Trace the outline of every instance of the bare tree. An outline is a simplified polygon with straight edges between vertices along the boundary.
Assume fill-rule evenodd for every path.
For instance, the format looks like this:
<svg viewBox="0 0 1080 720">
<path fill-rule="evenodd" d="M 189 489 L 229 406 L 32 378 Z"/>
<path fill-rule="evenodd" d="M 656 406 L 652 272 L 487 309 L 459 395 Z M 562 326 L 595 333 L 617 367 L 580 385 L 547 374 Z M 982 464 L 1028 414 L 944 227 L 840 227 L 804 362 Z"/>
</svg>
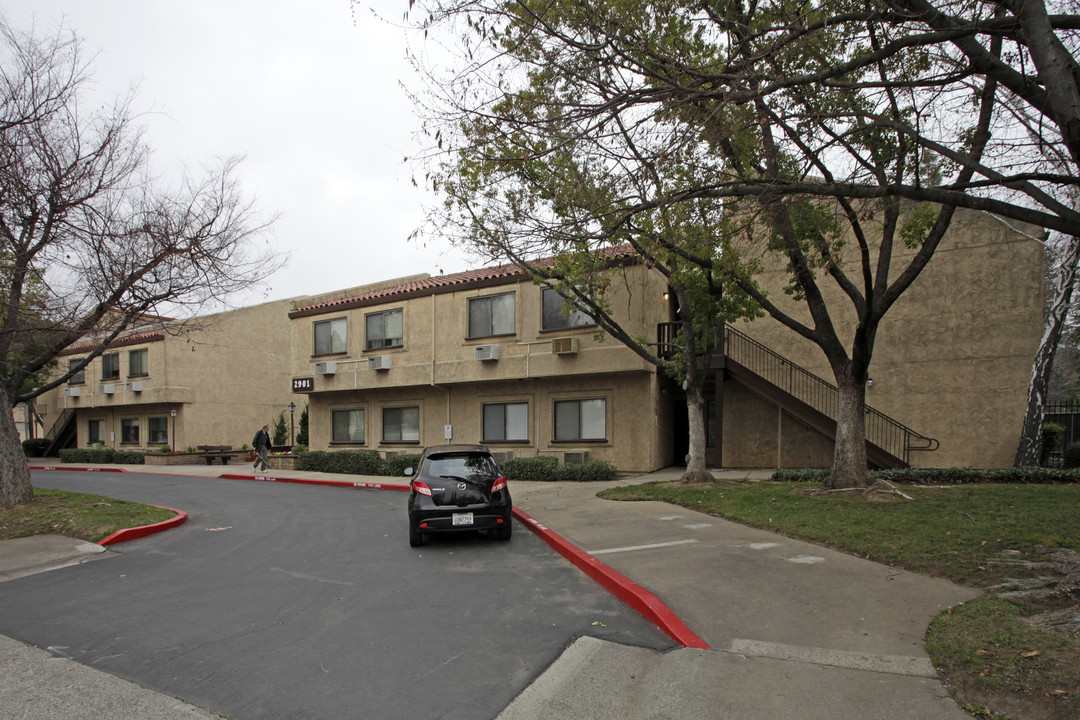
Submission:
<svg viewBox="0 0 1080 720">
<path fill-rule="evenodd" d="M 432 1 L 419 25 L 463 48 L 454 76 L 436 78 L 422 101 L 432 122 L 432 179 L 449 198 L 442 214 L 459 227 L 464 241 L 487 249 L 530 234 L 551 249 L 566 247 L 573 237 L 596 246 L 625 242 L 641 228 L 657 228 L 657 212 L 709 200 L 719 215 L 697 225 L 726 235 L 708 245 L 684 246 L 679 235 L 671 236 L 665 249 L 688 263 L 729 278 L 773 317 L 823 350 L 841 393 L 832 487 L 864 486 L 868 482 L 864 431 L 865 387 L 878 330 L 887 313 L 933 258 L 959 207 L 987 211 L 1016 222 L 1078 234 L 1080 214 L 1060 196 L 1078 177 L 1068 135 L 1072 115 L 1068 74 L 1080 76 L 1067 49 L 1080 20 L 1074 15 L 1051 15 L 1034 3 L 932 3 L 922 0 L 807 4 L 772 1 L 627 3 L 605 1 Z M 1068 168 L 1048 167 L 1027 137 L 1015 131 L 1006 98 L 1018 98 L 1063 131 L 1043 133 L 1039 141 L 1067 148 Z M 754 286 L 751 257 L 768 255 L 789 268 L 789 293 L 803 301 L 805 314 L 796 314 Z M 1045 90 L 1050 79 L 1062 88 L 1062 103 Z M 853 328 L 841 327 L 845 314 L 857 318 Z"/>
<path fill-rule="evenodd" d="M 51 36 L 21 33 L 0 21 L 0 257 L 3 263 L 0 292 L 0 509 L 31 499 L 32 484 L 12 416 L 12 407 L 64 383 L 135 322 L 168 306 L 171 313 L 193 313 L 208 303 L 258 283 L 280 266 L 276 254 L 253 243 L 267 225 L 256 217 L 252 204 L 243 198 L 233 176 L 237 160 L 227 160 L 197 176 L 185 175 L 173 188 L 151 175 L 148 149 L 134 120 L 130 97 L 102 109 L 89 110 L 80 102 L 88 73 L 76 35 L 61 29 Z M 101 339 L 100 348 L 44 384 L 28 387 L 26 380 L 54 363 L 62 350 L 90 334 Z"/>
</svg>

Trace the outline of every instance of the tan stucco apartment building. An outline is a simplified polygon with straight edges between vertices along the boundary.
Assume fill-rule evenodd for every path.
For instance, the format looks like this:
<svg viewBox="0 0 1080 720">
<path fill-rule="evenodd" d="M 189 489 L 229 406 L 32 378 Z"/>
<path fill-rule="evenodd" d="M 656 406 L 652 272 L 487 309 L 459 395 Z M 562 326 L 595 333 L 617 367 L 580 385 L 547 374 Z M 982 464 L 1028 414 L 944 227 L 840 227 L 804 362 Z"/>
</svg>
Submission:
<svg viewBox="0 0 1080 720">
<path fill-rule="evenodd" d="M 561 298 L 508 265 L 442 276 L 419 275 L 322 295 L 270 303 L 199 319 L 200 329 L 180 336 L 155 328 L 133 332 L 88 366 L 83 378 L 40 399 L 38 409 L 50 424 L 68 409 L 77 417 L 77 444 L 153 450 L 162 445 L 241 445 L 292 402 L 309 409 L 309 445 L 312 450 L 369 449 L 385 453 L 418 452 L 423 446 L 448 442 L 485 443 L 503 458 L 550 455 L 562 462 L 605 459 L 625 471 L 648 471 L 682 462 L 687 448 L 685 398 L 676 383 L 620 343 L 601 336 L 587 315 L 563 311 Z M 886 318 L 878 337 L 867 394 L 873 417 L 875 461 L 884 465 L 999 467 L 1010 465 L 1021 425 L 1031 364 L 1041 335 L 1044 255 L 1040 243 L 983 214 L 962 213 L 934 260 Z M 769 317 L 730 327 L 707 390 L 711 467 L 828 467 L 831 463 L 834 426 L 826 410 L 784 380 L 800 372 L 827 386 L 832 377 L 820 351 Z M 610 303 L 623 327 L 647 338 L 665 337 L 675 317 L 663 278 L 641 266 L 622 266 Z M 783 275 L 775 269 L 760 278 L 772 298 L 782 298 Z"/>
</svg>

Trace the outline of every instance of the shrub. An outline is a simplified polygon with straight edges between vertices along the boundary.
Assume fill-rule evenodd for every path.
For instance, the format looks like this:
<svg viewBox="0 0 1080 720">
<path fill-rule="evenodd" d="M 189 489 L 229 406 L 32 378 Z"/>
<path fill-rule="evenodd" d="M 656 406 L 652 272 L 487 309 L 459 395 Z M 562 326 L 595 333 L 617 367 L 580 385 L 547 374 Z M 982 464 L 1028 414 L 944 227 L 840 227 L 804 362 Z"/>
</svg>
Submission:
<svg viewBox="0 0 1080 720">
<path fill-rule="evenodd" d="M 385 463 L 376 451 L 368 450 L 341 450 L 332 452 L 322 451 L 309 451 L 299 456 L 299 470 L 334 473 L 364 475 L 384 475 Z"/>
<path fill-rule="evenodd" d="M 921 485 L 954 485 L 979 483 L 1034 484 L 1080 483 L 1080 471 L 1074 470 L 1039 467 L 1022 467 L 985 470 L 966 468 L 915 468 L 880 470 L 872 470 L 869 476 L 894 483 Z M 831 469 L 809 469 L 805 470 L 779 470 L 773 474 L 772 481 L 822 483 L 831 473 Z"/>
<path fill-rule="evenodd" d="M 1046 466 L 1053 453 L 1057 452 L 1061 446 L 1066 427 L 1060 424 L 1051 422 L 1044 422 L 1042 430 L 1040 464 Z"/>
<path fill-rule="evenodd" d="M 563 465 L 560 469 L 558 480 L 570 482 L 596 482 L 614 480 L 617 476 L 617 470 L 613 464 L 605 461 L 594 460 L 581 464 Z"/>
<path fill-rule="evenodd" d="M 400 455 L 393 455 L 384 459 L 384 464 L 385 474 L 392 477 L 403 477 L 405 469 L 411 467 L 416 469 L 420 456 L 419 454 L 402 454 Z"/>
<path fill-rule="evenodd" d="M 66 463 L 120 464 L 144 464 L 144 453 L 137 451 L 105 449 L 81 448 L 60 450 L 60 461 Z"/>
<path fill-rule="evenodd" d="M 292 454 L 297 455 L 308 452 L 308 446 L 299 444 L 294 444 L 291 448 Z M 246 445 L 243 449 L 243 450 L 247 450 Z"/>
<path fill-rule="evenodd" d="M 502 463 L 502 468 L 507 478 L 511 480 L 526 481 L 558 481 L 559 467 L 556 458 L 549 456 L 541 456 L 539 457 L 517 458 L 508 460 Z"/>
<path fill-rule="evenodd" d="M 22 442 L 23 451 L 26 457 L 39 458 L 44 457 L 50 443 L 47 438 L 29 438 Z"/>
<path fill-rule="evenodd" d="M 1067 470 L 1080 468 L 1080 443 L 1074 443 L 1066 447 L 1063 456 L 1063 467 Z"/>
</svg>

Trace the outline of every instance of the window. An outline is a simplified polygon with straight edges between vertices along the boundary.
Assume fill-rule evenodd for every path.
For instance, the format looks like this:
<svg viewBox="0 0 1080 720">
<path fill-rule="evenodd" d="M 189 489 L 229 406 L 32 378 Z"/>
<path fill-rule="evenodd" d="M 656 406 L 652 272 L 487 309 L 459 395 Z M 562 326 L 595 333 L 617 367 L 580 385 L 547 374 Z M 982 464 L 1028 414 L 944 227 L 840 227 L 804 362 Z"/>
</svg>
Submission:
<svg viewBox="0 0 1080 720">
<path fill-rule="evenodd" d="M 511 335 L 515 333 L 515 297 L 513 293 L 470 299 L 468 309 L 468 338 L 478 338 L 499 335 Z"/>
<path fill-rule="evenodd" d="M 76 372 L 68 381 L 69 384 L 81 384 L 85 383 L 85 367 Z M 80 360 L 69 360 L 69 370 L 80 362 Z"/>
<path fill-rule="evenodd" d="M 139 419 L 135 418 L 131 419 L 121 419 L 121 443 L 130 444 L 139 444 Z"/>
<path fill-rule="evenodd" d="M 102 355 L 101 359 L 102 363 L 102 381 L 119 379 L 120 375 L 119 353 L 112 353 L 110 354 Z"/>
<path fill-rule="evenodd" d="M 554 441 L 606 440 L 606 399 L 588 399 L 584 400 L 555 401 Z"/>
<path fill-rule="evenodd" d="M 403 313 L 401 309 L 397 309 L 366 315 L 366 337 L 365 350 L 371 350 L 392 347 L 399 347 L 403 345 Z"/>
<path fill-rule="evenodd" d="M 382 438 L 383 442 L 419 442 L 419 407 L 404 407 L 400 408 L 383 408 Z"/>
<path fill-rule="evenodd" d="M 152 417 L 148 419 L 148 443 L 151 444 L 165 445 L 169 443 L 168 434 L 168 419 L 165 417 Z"/>
<path fill-rule="evenodd" d="M 542 330 L 555 330 L 595 325 L 595 320 L 589 315 L 573 307 L 562 295 L 550 288 L 544 288 L 542 295 Z"/>
<path fill-rule="evenodd" d="M 352 409 L 348 410 L 332 410 L 332 442 L 353 443 L 363 443 L 365 438 L 365 417 L 363 409 Z"/>
<path fill-rule="evenodd" d="M 347 352 L 347 318 L 338 318 L 333 320 L 314 322 L 314 355 L 338 354 Z"/>
<path fill-rule="evenodd" d="M 528 403 L 520 403 L 510 403 L 488 404 L 483 405 L 483 441 L 487 442 L 528 441 Z"/>
<path fill-rule="evenodd" d="M 148 376 L 148 349 L 141 349 L 139 350 L 133 350 L 129 352 L 129 370 L 128 377 Z"/>
<path fill-rule="evenodd" d="M 104 421 L 100 419 L 96 420 L 92 419 L 88 421 L 88 433 L 87 442 L 89 446 L 96 443 L 104 443 Z"/>
</svg>

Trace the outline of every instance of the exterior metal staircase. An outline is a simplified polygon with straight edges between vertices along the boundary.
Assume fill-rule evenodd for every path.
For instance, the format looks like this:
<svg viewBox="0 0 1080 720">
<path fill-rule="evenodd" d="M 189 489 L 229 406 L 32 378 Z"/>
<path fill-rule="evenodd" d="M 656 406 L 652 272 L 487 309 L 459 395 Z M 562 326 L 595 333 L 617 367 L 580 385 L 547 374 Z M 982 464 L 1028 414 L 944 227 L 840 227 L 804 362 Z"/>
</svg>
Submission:
<svg viewBox="0 0 1080 720">
<path fill-rule="evenodd" d="M 745 334 L 726 324 L 723 329 L 723 344 L 718 348 L 713 367 L 746 385 L 826 436 L 835 439 L 839 392 L 837 387 L 792 362 Z M 866 430 L 868 462 L 877 467 L 892 468 L 909 466 L 912 452 L 937 450 L 939 441 L 917 432 L 870 406 L 866 406 Z M 660 348 L 671 347 L 680 323 L 663 323 L 657 330 Z"/>
<path fill-rule="evenodd" d="M 58 456 L 59 450 L 70 446 L 75 438 L 77 429 L 75 409 L 69 408 L 63 411 L 45 437 L 51 441 L 45 453 L 45 457 Z"/>
</svg>

